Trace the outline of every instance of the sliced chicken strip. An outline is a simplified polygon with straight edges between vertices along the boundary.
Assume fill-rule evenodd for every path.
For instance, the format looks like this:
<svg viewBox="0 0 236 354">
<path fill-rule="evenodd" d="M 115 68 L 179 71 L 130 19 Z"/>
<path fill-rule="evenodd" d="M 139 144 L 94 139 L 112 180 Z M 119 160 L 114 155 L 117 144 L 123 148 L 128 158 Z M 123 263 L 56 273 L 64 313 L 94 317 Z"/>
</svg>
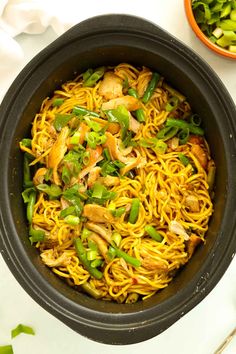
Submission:
<svg viewBox="0 0 236 354">
<path fill-rule="evenodd" d="M 55 184 L 59 185 L 60 181 L 57 170 L 59 165 L 63 158 L 67 150 L 66 141 L 69 133 L 69 129 L 67 126 L 63 127 L 51 149 L 48 156 L 48 160 L 47 167 L 53 169 L 53 179 Z"/>
<path fill-rule="evenodd" d="M 83 216 L 87 218 L 91 221 L 95 223 L 112 223 L 114 222 L 114 218 L 111 213 L 107 208 L 94 204 L 86 204 L 84 207 L 83 212 Z"/>
<path fill-rule="evenodd" d="M 127 95 L 128 96 L 124 96 L 112 99 L 107 102 L 103 103 L 101 109 L 104 110 L 116 109 L 117 107 L 122 105 L 125 106 L 128 111 L 134 111 L 140 108 L 140 104 L 138 99 L 134 97 Z"/>
<path fill-rule="evenodd" d="M 113 99 L 119 97 L 121 97 L 123 94 L 122 89 L 123 91 L 123 80 L 113 73 L 111 72 L 106 72 L 102 81 L 99 88 L 99 94 L 108 100 Z"/>
<path fill-rule="evenodd" d="M 111 242 L 111 231 L 110 231 L 103 225 L 98 225 L 91 222 L 87 222 L 85 226 L 90 230 L 98 234 L 109 243 Z"/>
</svg>

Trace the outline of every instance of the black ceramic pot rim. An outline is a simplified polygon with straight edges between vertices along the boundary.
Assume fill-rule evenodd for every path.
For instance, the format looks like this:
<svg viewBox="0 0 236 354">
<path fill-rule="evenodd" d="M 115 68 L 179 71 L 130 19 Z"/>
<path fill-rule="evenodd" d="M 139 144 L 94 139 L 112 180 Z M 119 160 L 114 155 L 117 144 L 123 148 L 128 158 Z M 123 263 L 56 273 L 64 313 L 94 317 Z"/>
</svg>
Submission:
<svg viewBox="0 0 236 354">
<path fill-rule="evenodd" d="M 171 298 L 155 308 L 145 309 L 139 312 L 121 313 L 110 314 L 83 308 L 56 291 L 32 266 L 17 236 L 10 210 L 8 190 L 8 183 L 6 174 L 0 174 L 0 191 L 2 196 L 0 202 L 1 210 L 0 241 L 1 253 L 13 274 L 25 290 L 41 305 L 72 328 L 87 336 L 100 341 L 117 344 L 132 343 L 147 339 L 164 330 L 203 299 L 214 287 L 226 270 L 234 255 L 236 247 L 236 241 L 235 226 L 236 220 L 234 211 L 231 224 L 224 220 L 224 224 L 231 236 L 220 248 L 218 242 L 214 246 L 208 259 L 201 269 L 201 277 L 198 273 L 189 283 L 187 287 L 175 295 L 175 307 L 170 307 Z M 128 33 L 136 38 L 141 37 L 156 41 L 160 41 L 164 46 L 172 48 L 173 52 L 183 57 L 186 62 L 199 68 L 199 74 L 207 80 L 213 89 L 228 118 L 224 132 L 229 154 L 227 163 L 229 171 L 228 189 L 234 191 L 236 183 L 236 133 L 234 119 L 236 115 L 235 107 L 224 86 L 212 70 L 199 56 L 177 40 L 150 22 L 136 17 L 125 15 L 106 15 L 89 19 L 72 28 L 40 53 L 26 66 L 16 79 L 6 95 L 0 110 L 1 121 L 0 162 L 3 170 L 7 170 L 8 162 L 6 158 L 8 149 L 7 142 L 8 134 L 7 130 L 8 122 L 16 97 L 26 90 L 28 81 L 35 71 L 55 54 L 63 46 L 76 40 L 102 34 L 121 33 Z M 226 205 L 226 215 L 231 210 L 236 201 L 235 193 L 229 193 Z M 112 339 L 106 336 L 106 332 L 112 333 Z M 154 328 L 158 322 L 158 331 Z M 98 334 L 93 333 L 94 328 Z"/>
</svg>

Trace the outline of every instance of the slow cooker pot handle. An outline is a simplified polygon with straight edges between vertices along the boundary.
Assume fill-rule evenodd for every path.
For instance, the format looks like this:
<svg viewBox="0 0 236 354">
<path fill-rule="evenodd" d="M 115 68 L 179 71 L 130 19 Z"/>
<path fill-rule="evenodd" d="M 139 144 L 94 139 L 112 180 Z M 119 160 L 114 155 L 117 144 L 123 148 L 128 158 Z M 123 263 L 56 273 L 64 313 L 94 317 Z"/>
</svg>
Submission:
<svg viewBox="0 0 236 354">
<path fill-rule="evenodd" d="M 118 33 L 122 32 L 129 33 L 134 33 L 148 35 L 158 37 L 165 40 L 173 40 L 173 38 L 164 30 L 157 25 L 147 20 L 140 17 L 128 15 L 117 14 L 103 15 L 90 18 L 74 26 L 55 41 L 61 43 L 69 41 L 73 41 L 73 39 L 78 39 L 78 37 L 85 37 L 90 34 L 107 32 Z"/>
</svg>

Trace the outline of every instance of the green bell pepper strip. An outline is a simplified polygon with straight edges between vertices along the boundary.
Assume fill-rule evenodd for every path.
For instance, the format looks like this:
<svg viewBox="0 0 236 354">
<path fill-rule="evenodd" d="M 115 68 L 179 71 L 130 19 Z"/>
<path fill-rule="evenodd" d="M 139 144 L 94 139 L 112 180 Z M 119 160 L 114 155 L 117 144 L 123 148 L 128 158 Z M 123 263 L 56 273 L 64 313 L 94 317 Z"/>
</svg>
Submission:
<svg viewBox="0 0 236 354">
<path fill-rule="evenodd" d="M 90 261 L 88 260 L 86 255 L 86 251 L 80 238 L 76 238 L 74 242 L 75 248 L 79 259 L 83 265 L 90 274 L 97 279 L 102 279 L 103 275 L 103 273 L 101 272 L 96 268 L 91 267 Z"/>
<path fill-rule="evenodd" d="M 154 72 L 145 92 L 142 99 L 142 102 L 146 104 L 147 103 L 148 103 L 152 96 L 159 80 L 160 79 L 160 75 L 158 73 Z"/>
</svg>

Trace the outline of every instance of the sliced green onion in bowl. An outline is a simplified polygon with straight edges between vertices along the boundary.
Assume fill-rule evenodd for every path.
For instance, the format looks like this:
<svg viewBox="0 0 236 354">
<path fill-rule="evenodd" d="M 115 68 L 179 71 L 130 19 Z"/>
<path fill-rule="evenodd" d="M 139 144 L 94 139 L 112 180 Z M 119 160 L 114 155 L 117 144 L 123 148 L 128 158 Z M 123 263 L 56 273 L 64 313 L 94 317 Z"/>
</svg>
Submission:
<svg viewBox="0 0 236 354">
<path fill-rule="evenodd" d="M 222 51 L 214 48 L 209 45 L 209 47 L 213 49 L 217 52 L 230 57 L 234 58 L 234 56 L 226 53 L 223 51 L 225 50 L 231 53 L 234 53 L 234 47 L 236 44 L 236 15 L 235 0 L 202 0 L 200 1 L 196 0 L 192 0 L 190 6 L 192 7 L 193 15 L 196 21 L 199 28 L 206 37 L 213 43 L 220 48 L 222 48 Z M 203 37 L 202 40 L 206 43 L 205 39 Z"/>
</svg>

